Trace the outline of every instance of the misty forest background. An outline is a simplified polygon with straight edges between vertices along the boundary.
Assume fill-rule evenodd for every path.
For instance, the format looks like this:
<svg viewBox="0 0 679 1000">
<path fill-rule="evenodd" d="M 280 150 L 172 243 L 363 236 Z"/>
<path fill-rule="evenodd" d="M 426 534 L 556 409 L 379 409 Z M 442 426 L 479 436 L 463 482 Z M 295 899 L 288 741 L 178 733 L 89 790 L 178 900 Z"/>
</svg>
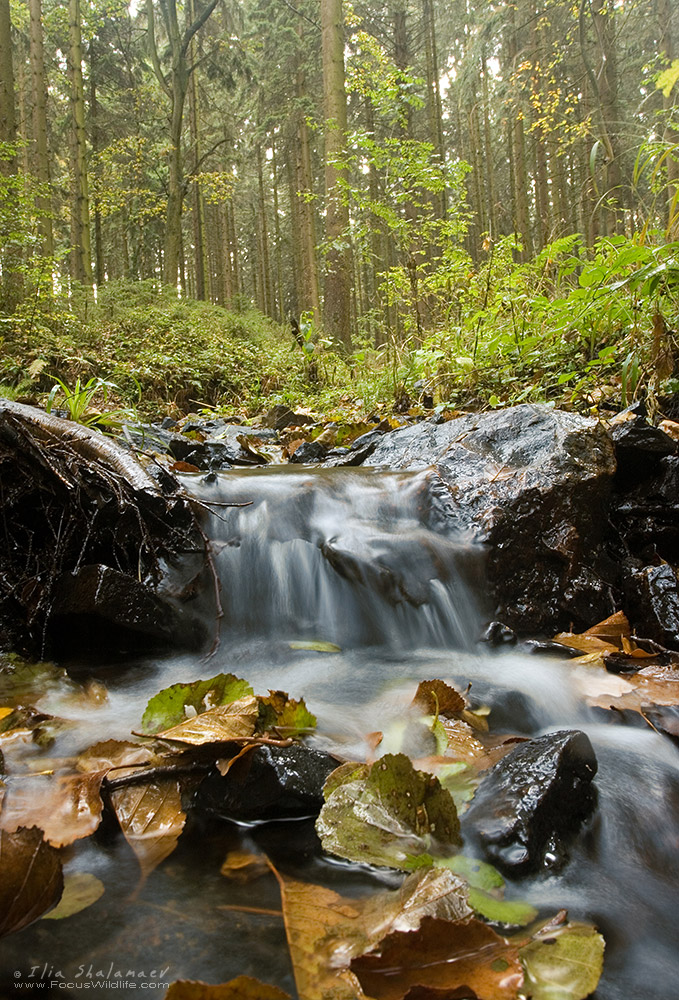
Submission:
<svg viewBox="0 0 679 1000">
<path fill-rule="evenodd" d="M 679 311 L 679 6 L 669 0 L 560 0 L 477 3 L 472 0 L 319 0 L 140 0 L 0 0 L 0 391 L 8 397 L 41 402 L 60 378 L 62 395 L 88 385 L 88 403 L 108 401 L 145 415 L 207 409 L 251 415 L 274 402 L 302 404 L 327 413 L 395 406 L 398 411 L 498 406 L 523 400 L 550 400 L 579 409 L 616 408 L 642 394 L 648 401 L 679 388 L 676 334 Z"/>
</svg>

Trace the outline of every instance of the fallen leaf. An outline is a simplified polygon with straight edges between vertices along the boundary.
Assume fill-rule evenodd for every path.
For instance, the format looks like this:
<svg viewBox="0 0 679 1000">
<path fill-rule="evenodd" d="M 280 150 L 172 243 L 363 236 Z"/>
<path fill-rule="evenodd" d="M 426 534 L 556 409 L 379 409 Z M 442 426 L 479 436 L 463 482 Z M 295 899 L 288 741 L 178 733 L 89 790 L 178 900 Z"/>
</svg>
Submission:
<svg viewBox="0 0 679 1000">
<path fill-rule="evenodd" d="M 624 612 L 620 611 L 593 626 L 584 632 L 584 635 L 596 637 L 604 641 L 617 643 L 621 647 L 623 638 L 629 639 L 631 635 L 631 631 L 629 622 Z"/>
<path fill-rule="evenodd" d="M 124 835 L 138 859 L 144 877 L 173 852 L 183 828 L 186 818 L 181 806 L 181 789 L 178 780 L 170 778 L 162 778 L 150 784 L 131 785 L 111 791 L 111 801 Z"/>
<path fill-rule="evenodd" d="M 413 857 L 421 854 L 448 855 L 461 846 L 459 822 L 453 798 L 433 775 L 415 770 L 409 758 L 402 754 L 383 756 L 370 767 L 344 766 L 339 785 L 336 773 L 329 778 L 323 793 L 327 796 L 315 826 L 325 850 L 355 862 L 382 865 L 405 870 L 413 866 Z"/>
<path fill-rule="evenodd" d="M 91 835 L 100 824 L 103 807 L 100 792 L 103 773 L 58 776 L 40 775 L 22 776 L 8 780 L 0 814 L 0 828 L 11 833 L 22 827 L 37 827 L 43 831 L 46 839 L 55 847 L 62 847 Z"/>
<path fill-rule="evenodd" d="M 234 881 L 241 883 L 247 883 L 271 872 L 266 859 L 263 855 L 254 854 L 244 850 L 233 850 L 228 853 L 220 869 L 220 874 Z"/>
<path fill-rule="evenodd" d="M 92 874 L 83 872 L 65 874 L 63 894 L 57 906 L 41 918 L 55 920 L 67 918 L 80 912 L 94 903 L 103 895 L 105 888 L 102 882 Z"/>
<path fill-rule="evenodd" d="M 411 988 L 417 987 L 451 991 L 464 987 L 480 1000 L 515 1000 L 523 982 L 523 974 L 516 947 L 485 924 L 473 919 L 454 923 L 426 916 L 417 932 L 390 934 L 374 952 L 353 960 L 351 965 L 365 993 L 375 1000 L 403 1000 Z"/>
<path fill-rule="evenodd" d="M 419 685 L 412 704 L 426 715 L 441 715 L 448 718 L 455 717 L 466 708 L 465 698 L 454 688 L 442 680 L 434 680 L 430 681 L 422 681 Z"/>
<path fill-rule="evenodd" d="M 301 650 L 318 652 L 337 653 L 341 652 L 341 647 L 333 643 L 319 640 L 314 640 L 310 641 L 293 641 L 289 643 L 289 648 L 296 650 Z"/>
<path fill-rule="evenodd" d="M 274 986 L 268 985 L 249 977 L 241 976 L 225 984 L 215 985 L 208 985 L 201 982 L 185 981 L 178 981 L 171 984 L 164 996 L 164 1000 L 290 1000 L 289 994 L 283 992 Z"/>
<path fill-rule="evenodd" d="M 221 705 L 210 709 L 173 727 L 154 734 L 160 738 L 193 745 L 200 745 L 218 742 L 228 742 L 253 735 L 259 714 L 259 702 L 254 696 L 250 695 L 226 705 Z"/>
<path fill-rule="evenodd" d="M 91 746 L 80 755 L 76 763 L 77 769 L 84 772 L 102 772 L 106 774 L 115 769 L 116 774 L 112 777 L 120 777 L 138 771 L 140 765 L 149 766 L 159 759 L 148 746 L 127 741 L 108 740 L 97 743 Z"/>
<path fill-rule="evenodd" d="M 187 473 L 200 473 L 200 468 L 190 463 L 183 461 L 176 461 L 169 466 L 170 470 L 174 472 Z"/>
<path fill-rule="evenodd" d="M 11 833 L 0 831 L 0 937 L 18 931 L 38 918 L 58 902 L 63 890 L 63 875 L 58 851 L 44 840 L 42 831 L 35 828 L 27 829 L 23 828 Z"/>
<path fill-rule="evenodd" d="M 533 1000 L 583 1000 L 596 990 L 602 972 L 605 941 L 593 926 L 576 923 L 569 923 L 559 927 L 548 926 L 543 932 L 538 932 L 535 940 L 520 949 L 520 958 L 525 971 L 527 992 Z"/>
<path fill-rule="evenodd" d="M 269 697 L 259 697 L 259 729 L 265 732 L 273 728 L 285 730 L 286 735 L 297 734 L 315 728 L 317 721 L 315 716 L 309 712 L 303 698 L 299 701 L 290 698 L 286 692 L 280 691 L 270 691 Z"/>
<path fill-rule="evenodd" d="M 438 859 L 435 864 L 446 867 L 466 880 L 469 885 L 469 904 L 475 913 L 494 923 L 499 923 L 516 926 L 525 926 L 536 919 L 538 912 L 531 904 L 521 901 L 504 899 L 505 880 L 493 866 L 480 860 L 463 855 L 457 855 L 447 859 Z"/>
<path fill-rule="evenodd" d="M 187 718 L 187 707 L 199 714 L 218 706 L 228 704 L 248 695 L 253 695 L 253 690 L 249 683 L 230 674 L 220 674 L 210 679 L 186 683 L 177 683 L 156 694 L 148 703 L 142 719 L 142 731 L 147 734 L 153 734 L 179 724 Z"/>
<path fill-rule="evenodd" d="M 428 868 L 414 873 L 407 878 L 399 890 L 381 892 L 364 900 L 347 899 L 324 887 L 299 882 L 276 873 L 281 889 L 286 932 L 300 1000 L 317 1000 L 322 996 L 332 996 L 333 1000 L 361 1000 L 364 996 L 348 966 L 352 959 L 378 944 L 385 935 L 397 930 L 408 932 L 416 930 L 426 916 L 435 915 L 450 922 L 467 917 L 470 912 L 466 899 L 466 886 L 452 872 Z"/>
</svg>

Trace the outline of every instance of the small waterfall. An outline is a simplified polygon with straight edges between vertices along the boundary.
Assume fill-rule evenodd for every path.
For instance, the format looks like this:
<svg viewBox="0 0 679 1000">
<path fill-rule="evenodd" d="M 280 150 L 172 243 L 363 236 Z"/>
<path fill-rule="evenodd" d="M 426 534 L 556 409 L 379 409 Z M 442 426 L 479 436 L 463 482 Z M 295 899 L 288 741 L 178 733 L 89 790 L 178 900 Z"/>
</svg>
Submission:
<svg viewBox="0 0 679 1000">
<path fill-rule="evenodd" d="M 473 592 L 482 573 L 482 549 L 454 527 L 443 533 L 429 527 L 433 502 L 426 473 L 377 475 L 361 470 L 328 470 L 320 473 L 282 468 L 209 477 L 193 487 L 203 502 L 215 504 L 210 528 L 215 564 L 222 582 L 223 636 L 332 642 L 345 648 L 376 646 L 398 649 L 433 647 L 469 648 L 477 639 L 481 620 Z M 225 507 L 217 505 L 247 503 L 247 507 Z"/>
</svg>

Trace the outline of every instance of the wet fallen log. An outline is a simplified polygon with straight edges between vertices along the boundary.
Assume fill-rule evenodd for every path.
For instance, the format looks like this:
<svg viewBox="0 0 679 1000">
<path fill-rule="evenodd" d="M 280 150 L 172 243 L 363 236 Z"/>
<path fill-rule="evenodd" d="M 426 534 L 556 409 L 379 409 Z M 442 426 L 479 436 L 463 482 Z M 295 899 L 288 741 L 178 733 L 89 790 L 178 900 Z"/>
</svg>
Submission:
<svg viewBox="0 0 679 1000">
<path fill-rule="evenodd" d="M 15 402 L 0 399 L 0 645 L 33 656 L 44 656 L 69 646 L 71 653 L 88 647 L 131 650 L 169 644 L 196 645 L 202 640 L 202 630 L 186 607 L 191 581 L 204 570 L 207 552 L 194 505 L 175 478 L 152 463 L 144 467 L 133 453 L 102 433 Z M 182 582 L 171 597 L 165 586 L 169 567 Z"/>
</svg>

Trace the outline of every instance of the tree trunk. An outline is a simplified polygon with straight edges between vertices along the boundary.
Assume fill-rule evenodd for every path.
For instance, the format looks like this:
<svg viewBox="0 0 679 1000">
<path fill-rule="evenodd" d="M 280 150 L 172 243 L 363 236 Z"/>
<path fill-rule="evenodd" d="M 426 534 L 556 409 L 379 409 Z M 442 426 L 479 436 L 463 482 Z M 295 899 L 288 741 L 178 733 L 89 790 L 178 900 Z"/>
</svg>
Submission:
<svg viewBox="0 0 679 1000">
<path fill-rule="evenodd" d="M 69 71 L 71 84 L 73 163 L 74 170 L 73 185 L 73 209 L 74 219 L 72 230 L 77 242 L 73 249 L 73 274 L 76 280 L 88 286 L 92 281 L 90 227 L 90 213 L 85 122 L 85 107 L 82 68 L 82 48 L 80 0 L 69 0 Z"/>
<path fill-rule="evenodd" d="M 96 62 L 95 39 L 91 40 L 89 48 L 90 66 L 90 111 L 92 151 L 96 155 L 99 149 L 100 141 L 96 70 Z M 94 200 L 95 274 L 96 286 L 101 286 L 105 279 L 105 270 L 103 249 L 101 212 L 97 195 L 95 193 Z"/>
<path fill-rule="evenodd" d="M 672 122 L 672 116 L 677 100 L 677 87 L 675 86 L 667 97 L 663 97 L 663 107 L 666 118 L 665 123 L 664 139 L 667 148 L 674 147 L 673 153 L 667 157 L 667 199 L 666 222 L 669 237 L 675 239 L 679 237 L 679 148 L 679 130 Z M 657 0 L 657 13 L 660 30 L 660 42 L 659 49 L 665 65 L 669 66 L 676 57 L 671 22 L 672 6 L 669 0 Z"/>
<path fill-rule="evenodd" d="M 14 80 L 12 54 L 11 27 L 9 0 L 0 0 L 0 142 L 14 147 L 17 139 Z M 2 263 L 2 304 L 7 311 L 12 311 L 19 301 L 21 288 L 20 275 L 17 269 L 20 262 L 20 249 L 11 245 L 0 247 L 0 259 Z M 14 151 L 0 160 L 0 170 L 5 177 L 11 178 L 17 171 L 17 159 Z"/>
<path fill-rule="evenodd" d="M 511 141 L 513 170 L 514 218 L 514 229 L 523 241 L 523 258 L 529 258 L 533 252 L 533 245 L 530 221 L 528 195 L 528 180 L 526 164 L 524 126 L 523 127 L 524 115 L 519 95 L 515 86 L 514 104 L 509 125 Z M 510 75 L 516 68 L 519 53 L 514 4 L 510 3 L 508 9 L 508 33 L 506 43 L 506 69 Z"/>
<path fill-rule="evenodd" d="M 347 172 L 341 161 L 344 155 L 347 126 L 347 107 L 345 86 L 343 13 L 341 0 L 321 0 L 322 51 L 325 124 L 326 237 L 328 245 L 324 303 L 324 326 L 328 334 L 350 351 L 351 347 L 351 265 L 348 240 L 349 220 L 348 204 L 342 188 Z"/>
</svg>

